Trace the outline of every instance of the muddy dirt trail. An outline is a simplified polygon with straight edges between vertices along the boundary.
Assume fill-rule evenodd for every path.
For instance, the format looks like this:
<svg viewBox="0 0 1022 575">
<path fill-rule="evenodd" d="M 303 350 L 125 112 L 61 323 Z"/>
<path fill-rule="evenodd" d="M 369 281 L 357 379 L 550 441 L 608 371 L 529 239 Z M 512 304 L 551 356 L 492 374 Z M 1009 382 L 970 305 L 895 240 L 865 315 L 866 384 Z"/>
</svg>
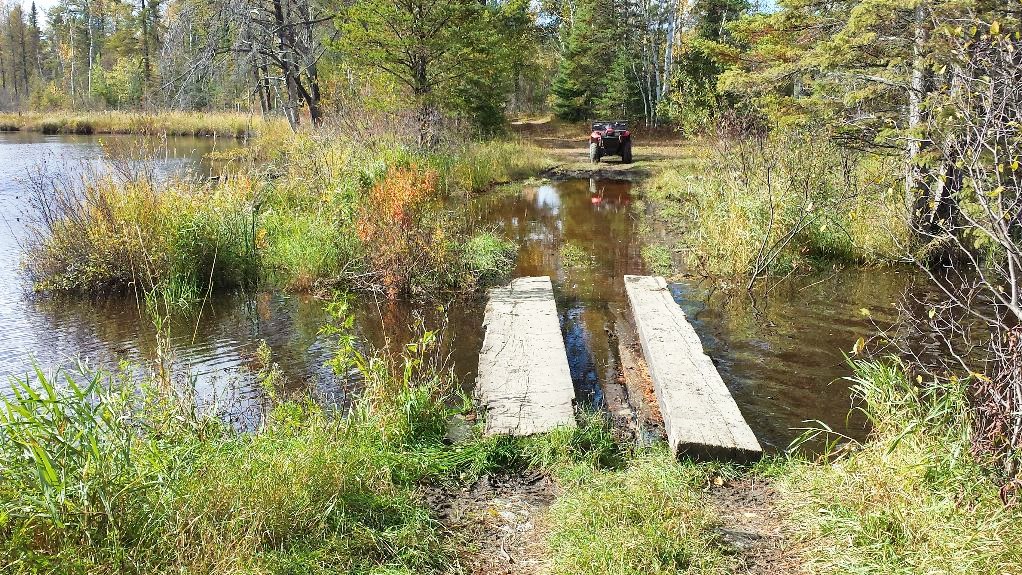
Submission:
<svg viewBox="0 0 1022 575">
<path fill-rule="evenodd" d="M 532 575 L 546 572 L 548 565 L 542 527 L 543 516 L 556 499 L 559 489 L 554 480 L 545 474 L 531 474 L 523 476 L 485 476 L 469 486 L 456 491 L 438 491 L 428 494 L 427 499 L 437 518 L 451 533 L 459 549 L 460 562 L 474 575 Z"/>
<path fill-rule="evenodd" d="M 635 135 L 634 162 L 625 165 L 617 156 L 604 158 L 597 164 L 591 164 L 588 155 L 588 133 L 583 125 L 564 125 L 546 120 L 517 122 L 512 124 L 513 130 L 520 136 L 545 149 L 556 160 L 556 165 L 544 175 L 552 179 L 594 178 L 638 181 L 651 175 L 672 162 L 681 160 L 691 153 L 679 138 L 666 136 L 662 134 L 647 134 L 639 133 Z"/>
<path fill-rule="evenodd" d="M 745 575 L 795 575 L 804 572 L 798 549 L 792 545 L 788 535 L 788 522 L 778 508 L 779 495 L 770 481 L 761 477 L 749 476 L 730 481 L 715 477 L 708 488 L 708 499 L 720 520 L 718 531 L 723 541 L 735 552 L 739 564 L 733 573 Z"/>
</svg>

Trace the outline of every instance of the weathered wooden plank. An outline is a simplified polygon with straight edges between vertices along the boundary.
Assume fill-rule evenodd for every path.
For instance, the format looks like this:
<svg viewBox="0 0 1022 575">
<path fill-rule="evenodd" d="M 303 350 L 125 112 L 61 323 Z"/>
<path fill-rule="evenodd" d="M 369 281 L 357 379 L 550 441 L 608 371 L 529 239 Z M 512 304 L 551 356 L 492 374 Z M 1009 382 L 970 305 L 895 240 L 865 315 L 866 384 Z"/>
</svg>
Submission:
<svg viewBox="0 0 1022 575">
<path fill-rule="evenodd" d="M 485 412 L 485 434 L 529 435 L 545 432 L 561 426 L 574 426 L 574 389 L 568 365 L 566 352 L 560 329 L 550 277 L 521 277 L 512 281 L 509 286 L 490 290 L 484 318 L 485 336 L 480 354 L 475 396 Z"/>
<path fill-rule="evenodd" d="M 625 276 L 625 286 L 643 351 L 655 388 L 670 446 L 677 455 L 687 454 L 708 457 L 758 458 L 762 449 L 710 358 L 705 354 L 698 336 L 673 298 L 663 278 L 650 276 Z"/>
</svg>

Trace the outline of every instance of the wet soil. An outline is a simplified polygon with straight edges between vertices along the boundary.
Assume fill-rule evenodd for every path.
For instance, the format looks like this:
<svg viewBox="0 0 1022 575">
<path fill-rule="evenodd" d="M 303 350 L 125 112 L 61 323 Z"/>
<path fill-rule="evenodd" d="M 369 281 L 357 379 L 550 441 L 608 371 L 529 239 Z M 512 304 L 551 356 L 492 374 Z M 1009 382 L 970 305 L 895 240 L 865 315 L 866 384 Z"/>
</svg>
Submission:
<svg viewBox="0 0 1022 575">
<path fill-rule="evenodd" d="M 640 343 L 629 313 L 619 313 L 616 319 L 618 350 L 620 365 L 619 381 L 626 391 L 628 401 L 627 408 L 634 420 L 634 427 L 638 432 L 638 440 L 641 445 L 666 438 L 663 420 L 652 380 L 642 352 Z"/>
<path fill-rule="evenodd" d="M 614 180 L 635 182 L 648 177 L 650 173 L 649 169 L 638 167 L 634 164 L 626 164 L 610 160 L 604 161 L 600 164 L 592 164 L 588 167 L 578 167 L 554 166 L 542 173 L 542 177 L 555 181 L 563 181 L 575 179 L 592 178 L 607 180 Z"/>
<path fill-rule="evenodd" d="M 436 488 L 427 491 L 425 498 L 435 517 L 445 527 L 459 551 L 459 562 L 469 573 L 481 575 L 529 575 L 546 573 L 549 565 L 545 541 L 544 516 L 561 492 L 555 481 L 544 473 L 521 476 L 501 475 L 485 476 L 469 486 L 456 490 Z M 755 476 L 745 476 L 735 480 L 725 480 L 719 476 L 711 479 L 705 490 L 706 503 L 712 506 L 719 521 L 717 529 L 720 542 L 735 556 L 736 564 L 732 572 L 736 575 L 796 575 L 804 572 L 801 547 L 792 543 L 789 525 L 777 506 L 779 496 L 768 479 Z"/>
<path fill-rule="evenodd" d="M 426 499 L 436 517 L 451 533 L 457 544 L 461 564 L 467 568 L 469 573 L 481 575 L 530 575 L 544 572 L 546 553 L 542 529 L 542 517 L 558 495 L 559 490 L 555 482 L 546 474 L 536 474 L 523 476 L 491 475 L 483 477 L 470 486 L 456 491 L 437 489 L 427 493 Z"/>
<path fill-rule="evenodd" d="M 778 495 L 769 480 L 760 477 L 751 476 L 728 482 L 718 477 L 713 479 L 708 489 L 709 500 L 716 509 L 721 523 L 718 528 L 721 539 L 736 552 L 739 563 L 735 573 L 754 575 L 793 575 L 804 573 L 803 564 L 798 546 L 793 546 L 789 537 L 787 520 L 777 509 Z"/>
</svg>

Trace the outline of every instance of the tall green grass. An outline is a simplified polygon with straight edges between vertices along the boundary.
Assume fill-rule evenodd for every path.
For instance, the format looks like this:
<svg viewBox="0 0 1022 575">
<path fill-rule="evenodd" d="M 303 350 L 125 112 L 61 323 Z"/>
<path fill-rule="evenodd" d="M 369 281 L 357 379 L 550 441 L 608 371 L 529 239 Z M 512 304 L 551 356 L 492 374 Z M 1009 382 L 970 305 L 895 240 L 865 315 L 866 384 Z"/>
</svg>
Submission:
<svg viewBox="0 0 1022 575">
<path fill-rule="evenodd" d="M 45 181 L 36 191 L 41 217 L 25 262 L 39 291 L 93 293 L 128 290 L 138 285 L 177 293 L 182 301 L 193 300 L 210 292 L 261 283 L 301 291 L 323 291 L 339 287 L 416 295 L 468 290 L 506 274 L 513 262 L 513 245 L 473 226 L 457 207 L 459 194 L 473 193 L 501 181 L 533 173 L 543 164 L 542 155 L 504 142 L 480 143 L 448 153 L 422 153 L 395 142 L 381 141 L 365 147 L 324 135 L 276 131 L 256 139 L 251 146 L 221 155 L 234 170 L 213 182 L 105 176 L 55 190 Z"/>
<path fill-rule="evenodd" d="M 737 276 L 817 268 L 840 263 L 878 264 L 898 259 L 906 234 L 901 197 L 897 191 L 897 168 L 886 158 L 841 149 L 823 135 L 797 132 L 778 132 L 766 138 L 721 138 L 710 150 L 661 171 L 645 184 L 644 193 L 656 217 L 668 226 L 686 250 L 689 268 L 710 275 Z"/>
<path fill-rule="evenodd" d="M 998 488 L 970 454 L 970 418 L 964 381 L 936 387 L 908 379 L 900 365 L 892 361 L 856 361 L 852 392 L 873 425 L 870 439 L 832 463 L 817 464 L 795 460 L 785 465 L 778 482 L 782 490 L 782 501 L 811 573 L 967 574 L 1016 573 L 1022 570 L 1022 515 L 1016 507 L 1007 507 L 1000 501 Z"/>
<path fill-rule="evenodd" d="M 532 438 L 483 438 L 478 427 L 457 443 L 446 439 L 449 420 L 466 408 L 466 398 L 444 363 L 438 333 L 420 328 L 420 339 L 401 349 L 366 351 L 354 340 L 352 320 L 342 299 L 330 308 L 336 317 L 324 333 L 336 343 L 336 357 L 330 364 L 341 373 L 356 372 L 364 388 L 348 414 L 328 413 L 301 397 L 276 401 L 260 430 L 240 435 L 214 418 L 195 414 L 185 395 L 175 392 L 174 378 L 135 379 L 127 373 L 36 374 L 34 380 L 17 382 L 0 415 L 0 570 L 5 573 L 449 573 L 458 571 L 458 553 L 451 538 L 424 503 L 423 486 L 462 485 L 486 474 L 569 465 L 603 466 L 619 464 L 621 452 L 602 417 L 586 417 L 579 427 Z M 260 357 L 268 376 L 272 377 L 272 358 Z"/>
</svg>

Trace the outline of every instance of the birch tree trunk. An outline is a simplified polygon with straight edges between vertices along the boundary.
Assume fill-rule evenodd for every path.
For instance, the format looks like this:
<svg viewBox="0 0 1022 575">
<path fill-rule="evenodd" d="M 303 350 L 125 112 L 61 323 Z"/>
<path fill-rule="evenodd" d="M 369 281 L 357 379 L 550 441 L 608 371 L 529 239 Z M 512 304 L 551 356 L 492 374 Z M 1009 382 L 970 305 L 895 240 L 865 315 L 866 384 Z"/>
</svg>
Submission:
<svg viewBox="0 0 1022 575">
<path fill-rule="evenodd" d="M 918 163 L 919 156 L 923 149 L 923 138 L 920 132 L 923 125 L 923 112 L 922 107 L 929 90 L 929 73 L 924 60 L 929 35 L 927 27 L 927 10 L 923 2 L 919 2 L 914 11 L 913 58 L 908 98 L 906 156 L 905 193 L 906 217 L 911 229 L 917 229 L 921 218 L 929 203 L 929 195 L 926 190 L 924 169 Z"/>
</svg>

